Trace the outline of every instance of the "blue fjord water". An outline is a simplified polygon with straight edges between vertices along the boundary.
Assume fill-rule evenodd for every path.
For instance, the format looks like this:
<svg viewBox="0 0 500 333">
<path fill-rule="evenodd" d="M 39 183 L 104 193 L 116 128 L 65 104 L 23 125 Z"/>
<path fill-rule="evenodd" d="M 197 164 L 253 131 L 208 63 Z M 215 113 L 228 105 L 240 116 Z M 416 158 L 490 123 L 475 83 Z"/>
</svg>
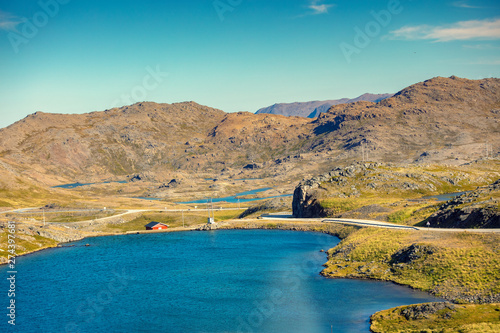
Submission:
<svg viewBox="0 0 500 333">
<path fill-rule="evenodd" d="M 79 187 L 87 186 L 91 185 L 102 184 L 119 183 L 124 184 L 128 182 L 126 181 L 104 181 L 106 182 L 94 183 L 82 183 L 78 182 L 69 184 L 65 184 L 61 185 L 53 186 L 53 188 L 57 188 L 72 189 Z"/>
<path fill-rule="evenodd" d="M 260 230 L 230 230 L 210 232 L 189 232 L 145 234 L 90 238 L 74 243 L 75 247 L 55 248 L 18 258 L 16 280 L 16 328 L 7 325 L 7 266 L 0 267 L 1 307 L 4 313 L 0 322 L 0 332 L 276 332 L 334 332 L 369 332 L 369 315 L 377 311 L 401 305 L 437 300 L 427 294 L 385 282 L 335 279 L 327 279 L 320 276 L 321 266 L 326 260 L 326 255 L 318 250 L 334 247 L 338 242 L 337 238 L 324 234 L 300 232 Z"/>
</svg>

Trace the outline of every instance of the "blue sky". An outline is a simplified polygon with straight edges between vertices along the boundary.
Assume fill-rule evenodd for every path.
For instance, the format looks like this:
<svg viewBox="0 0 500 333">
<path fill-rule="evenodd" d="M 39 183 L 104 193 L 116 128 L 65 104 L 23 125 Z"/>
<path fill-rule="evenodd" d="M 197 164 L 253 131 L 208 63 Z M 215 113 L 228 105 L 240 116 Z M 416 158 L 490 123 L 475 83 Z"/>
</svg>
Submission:
<svg viewBox="0 0 500 333">
<path fill-rule="evenodd" d="M 60 113 L 79 113 L 103 110 L 144 100 L 171 103 L 191 100 L 229 112 L 252 111 L 279 102 L 291 102 L 355 97 L 366 92 L 376 93 L 395 92 L 409 85 L 432 77 L 455 75 L 472 79 L 500 76 L 500 4 L 495 0 L 462 1 L 396 0 L 337 1 L 331 0 L 234 0 L 148 1 L 59 0 L 23 1 L 0 0 L 0 127 L 4 127 L 36 111 Z"/>
</svg>

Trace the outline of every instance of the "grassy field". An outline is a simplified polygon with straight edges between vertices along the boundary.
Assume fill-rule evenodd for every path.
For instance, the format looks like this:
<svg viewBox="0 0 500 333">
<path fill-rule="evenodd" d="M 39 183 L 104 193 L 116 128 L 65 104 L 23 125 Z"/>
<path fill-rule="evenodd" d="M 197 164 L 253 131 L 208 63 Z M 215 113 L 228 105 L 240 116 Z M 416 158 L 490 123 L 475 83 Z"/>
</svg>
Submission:
<svg viewBox="0 0 500 333">
<path fill-rule="evenodd" d="M 191 226 L 206 223 L 208 216 L 206 212 L 195 212 L 187 211 L 183 213 L 181 212 L 147 212 L 129 222 L 118 224 L 111 224 L 106 226 L 105 231 L 117 232 L 140 231 L 144 230 L 145 225 L 153 221 L 163 223 L 168 225 L 172 228 L 174 227 Z M 222 210 L 224 211 L 214 210 L 215 222 L 237 218 L 243 210 L 234 209 L 236 210 Z"/>
<path fill-rule="evenodd" d="M 435 304 L 424 304 L 399 307 L 379 312 L 371 316 L 371 330 L 376 333 L 404 333 L 415 332 L 422 333 L 426 332 L 431 333 L 493 333 L 500 332 L 500 303 L 495 304 L 467 305 L 453 305 L 435 306 Z"/>
<path fill-rule="evenodd" d="M 15 251 L 16 255 L 20 255 L 28 253 L 42 249 L 42 248 L 53 247 L 57 245 L 57 243 L 55 240 L 37 235 L 29 236 L 31 235 L 22 234 L 17 232 L 15 240 Z M 7 260 L 9 255 L 8 248 L 9 241 L 8 237 L 9 233 L 5 230 L 0 231 L 0 257 L 3 260 Z"/>
<path fill-rule="evenodd" d="M 19 214 L 19 213 L 6 215 L 7 219 L 9 216 L 20 217 L 26 219 L 33 219 L 39 221 L 43 221 L 44 217 L 47 222 L 67 223 L 93 220 L 108 217 L 125 212 L 123 211 L 108 210 L 104 211 L 103 210 L 99 211 L 83 211 L 61 212 L 57 212 L 47 211 L 43 213 L 39 210 L 34 211 L 29 211 L 25 213 Z"/>
<path fill-rule="evenodd" d="M 329 251 L 329 260 L 325 269 L 322 274 L 329 277 L 342 278 L 361 278 L 391 281 L 429 292 L 441 297 L 461 303 L 479 301 L 486 301 L 492 296 L 500 294 L 500 275 L 498 269 L 500 265 L 500 235 L 494 234 L 454 233 L 403 231 L 373 228 L 365 228 L 351 234 L 336 247 Z"/>
</svg>

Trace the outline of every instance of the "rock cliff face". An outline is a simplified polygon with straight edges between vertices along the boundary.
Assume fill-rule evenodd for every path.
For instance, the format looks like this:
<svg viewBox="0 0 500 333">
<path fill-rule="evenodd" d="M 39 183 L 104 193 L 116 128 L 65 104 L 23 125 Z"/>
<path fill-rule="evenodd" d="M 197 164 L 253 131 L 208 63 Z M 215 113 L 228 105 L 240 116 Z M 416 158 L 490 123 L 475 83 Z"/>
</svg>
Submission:
<svg viewBox="0 0 500 333">
<path fill-rule="evenodd" d="M 499 208 L 500 190 L 500 179 L 494 183 L 484 188 L 480 188 L 474 191 L 462 195 L 442 205 L 439 211 L 429 217 L 428 221 L 431 227 L 442 228 L 500 228 L 500 212 Z"/>
<path fill-rule="evenodd" d="M 323 217 L 327 215 L 324 210 L 321 206 L 318 200 L 318 183 L 313 183 L 309 185 L 303 184 L 296 187 L 293 194 L 293 203 L 292 201 L 293 216 L 302 218 Z"/>
</svg>

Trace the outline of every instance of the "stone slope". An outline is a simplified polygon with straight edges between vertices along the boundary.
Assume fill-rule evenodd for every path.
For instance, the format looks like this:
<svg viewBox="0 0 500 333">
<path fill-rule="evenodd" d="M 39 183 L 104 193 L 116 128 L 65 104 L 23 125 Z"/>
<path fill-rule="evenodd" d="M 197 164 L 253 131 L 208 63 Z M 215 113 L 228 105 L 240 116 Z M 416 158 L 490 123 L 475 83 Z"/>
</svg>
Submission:
<svg viewBox="0 0 500 333">
<path fill-rule="evenodd" d="M 429 226 L 439 228 L 500 228 L 500 179 L 494 183 L 464 194 L 449 201 L 440 207 L 439 211 L 435 213 L 428 218 Z"/>
<path fill-rule="evenodd" d="M 411 86 L 402 90 L 392 97 L 378 103 L 362 102 L 334 106 L 326 113 L 321 114 L 314 122 L 316 139 L 312 140 L 311 148 L 316 148 L 320 151 L 328 151 L 340 146 L 344 150 L 356 151 L 361 158 L 364 149 L 366 159 L 388 161 L 425 162 L 458 160 L 464 162 L 484 156 L 485 145 L 489 143 L 490 151 L 497 153 L 500 147 L 495 143 L 500 142 L 500 79 L 468 80 L 455 77 L 447 78 L 438 77 Z"/>
<path fill-rule="evenodd" d="M 96 112 L 80 115 L 71 115 L 49 114 L 38 112 L 6 128 L 0 130 L 0 156 L 26 168 L 41 166 L 49 173 L 60 174 L 70 177 L 77 177 L 83 174 L 93 174 L 99 177 L 107 177 L 115 175 L 123 175 L 151 170 L 161 166 L 165 168 L 184 164 L 186 146 L 193 142 L 202 141 L 213 127 L 221 121 L 226 114 L 222 111 L 202 106 L 192 102 L 173 104 L 145 103 L 147 102 L 100 112 Z"/>
</svg>

